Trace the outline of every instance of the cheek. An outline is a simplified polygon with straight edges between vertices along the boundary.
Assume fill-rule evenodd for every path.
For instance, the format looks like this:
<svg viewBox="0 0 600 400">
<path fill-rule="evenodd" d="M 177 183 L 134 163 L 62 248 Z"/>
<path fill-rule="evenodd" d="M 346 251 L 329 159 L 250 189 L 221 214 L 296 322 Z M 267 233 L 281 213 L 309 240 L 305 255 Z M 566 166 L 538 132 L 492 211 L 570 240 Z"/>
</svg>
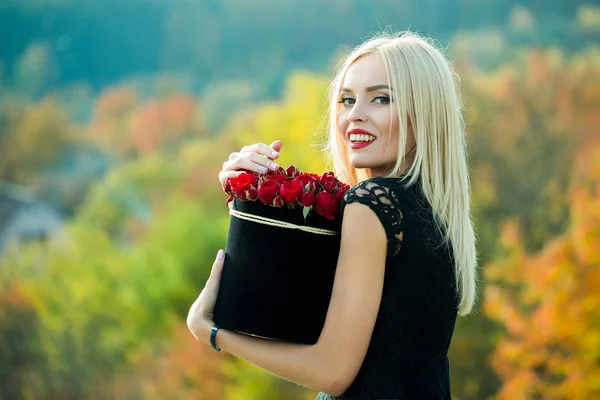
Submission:
<svg viewBox="0 0 600 400">
<path fill-rule="evenodd" d="M 397 118 L 389 114 L 389 109 L 383 108 L 378 109 L 376 114 L 373 115 L 373 120 L 382 136 L 389 138 L 393 142 L 398 133 L 399 124 Z"/>
<path fill-rule="evenodd" d="M 338 129 L 341 133 L 345 133 L 347 129 L 349 121 L 348 120 L 347 115 L 347 111 L 341 111 L 339 112 L 338 112 L 336 120 Z"/>
</svg>

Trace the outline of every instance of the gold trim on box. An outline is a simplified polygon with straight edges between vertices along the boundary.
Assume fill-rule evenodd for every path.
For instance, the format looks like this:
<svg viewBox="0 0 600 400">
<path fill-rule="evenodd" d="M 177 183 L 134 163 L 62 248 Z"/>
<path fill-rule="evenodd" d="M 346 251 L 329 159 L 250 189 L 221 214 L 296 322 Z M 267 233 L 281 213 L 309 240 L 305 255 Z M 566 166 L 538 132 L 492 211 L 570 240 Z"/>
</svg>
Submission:
<svg viewBox="0 0 600 400">
<path fill-rule="evenodd" d="M 317 234 L 333 236 L 338 236 L 336 231 L 329 230 L 306 226 L 303 226 L 285 222 L 268 218 L 242 212 L 236 210 L 230 209 L 229 214 L 238 218 L 249 221 L 263 224 L 278 227 L 290 229 L 295 229 Z"/>
</svg>

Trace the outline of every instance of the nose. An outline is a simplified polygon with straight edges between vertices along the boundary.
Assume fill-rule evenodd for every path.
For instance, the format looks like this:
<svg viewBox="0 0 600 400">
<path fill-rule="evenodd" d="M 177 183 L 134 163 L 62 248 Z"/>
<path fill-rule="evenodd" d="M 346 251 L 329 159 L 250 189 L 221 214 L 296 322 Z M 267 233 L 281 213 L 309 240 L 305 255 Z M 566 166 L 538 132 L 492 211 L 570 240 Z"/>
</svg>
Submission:
<svg viewBox="0 0 600 400">
<path fill-rule="evenodd" d="M 360 106 L 358 100 L 353 106 L 350 111 L 348 115 L 348 121 L 351 122 L 366 122 L 368 119 L 367 113 L 366 113 L 364 108 L 361 104 Z"/>
</svg>

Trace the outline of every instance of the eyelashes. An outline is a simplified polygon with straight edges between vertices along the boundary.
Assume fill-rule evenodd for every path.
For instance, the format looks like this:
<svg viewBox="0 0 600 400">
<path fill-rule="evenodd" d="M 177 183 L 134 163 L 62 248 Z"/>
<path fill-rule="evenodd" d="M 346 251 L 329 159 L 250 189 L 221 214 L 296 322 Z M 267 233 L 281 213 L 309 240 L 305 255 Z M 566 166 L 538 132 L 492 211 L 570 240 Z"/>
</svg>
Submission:
<svg viewBox="0 0 600 400">
<path fill-rule="evenodd" d="M 382 105 L 390 104 L 393 100 L 388 96 L 377 96 L 372 99 L 371 102 Z M 342 97 L 341 99 L 336 102 L 345 106 L 349 106 L 353 105 L 356 101 L 354 98 L 350 97 Z"/>
<path fill-rule="evenodd" d="M 373 101 L 378 100 L 378 99 L 382 101 L 381 102 L 377 104 L 387 104 L 391 103 L 391 98 L 388 96 L 378 96 L 374 98 Z"/>
<path fill-rule="evenodd" d="M 346 103 L 349 101 L 353 101 L 354 99 L 348 97 L 344 97 L 339 100 L 338 101 L 339 104 L 342 104 L 347 106 L 352 104 Z"/>
</svg>

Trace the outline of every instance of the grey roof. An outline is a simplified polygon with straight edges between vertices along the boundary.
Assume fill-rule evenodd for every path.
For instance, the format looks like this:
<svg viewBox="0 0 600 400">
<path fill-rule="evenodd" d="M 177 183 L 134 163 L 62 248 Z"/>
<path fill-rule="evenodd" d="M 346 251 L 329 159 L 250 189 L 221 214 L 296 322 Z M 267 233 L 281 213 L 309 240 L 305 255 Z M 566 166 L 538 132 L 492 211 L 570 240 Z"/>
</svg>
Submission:
<svg viewBox="0 0 600 400">
<path fill-rule="evenodd" d="M 0 229 L 10 218 L 14 214 L 18 208 L 27 203 L 27 200 L 5 193 L 0 187 Z"/>
<path fill-rule="evenodd" d="M 0 230 L 2 230 L 2 226 L 14 215 L 19 208 L 23 206 L 40 205 L 47 207 L 49 206 L 37 200 L 28 193 L 26 189 L 18 185 L 8 184 L 0 181 Z"/>
</svg>

